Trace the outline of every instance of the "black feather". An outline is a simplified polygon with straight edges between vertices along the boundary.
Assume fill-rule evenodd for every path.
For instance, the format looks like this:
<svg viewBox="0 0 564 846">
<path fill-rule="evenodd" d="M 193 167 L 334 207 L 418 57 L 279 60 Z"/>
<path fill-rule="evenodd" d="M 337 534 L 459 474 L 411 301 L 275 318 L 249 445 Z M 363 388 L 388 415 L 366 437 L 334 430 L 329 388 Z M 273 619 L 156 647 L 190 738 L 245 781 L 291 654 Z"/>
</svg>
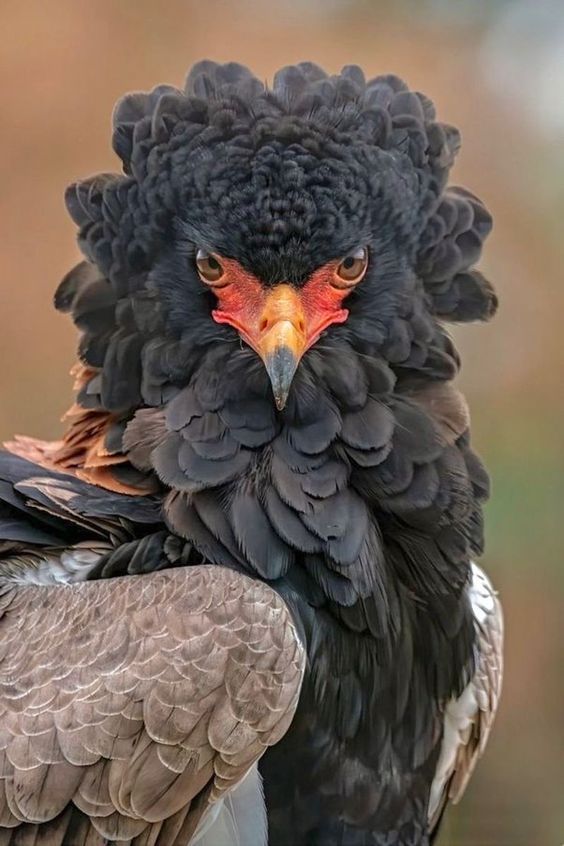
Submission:
<svg viewBox="0 0 564 846">
<path fill-rule="evenodd" d="M 282 577 L 287 571 L 293 560 L 293 552 L 276 532 L 260 504 L 255 490 L 250 485 L 238 487 L 231 503 L 229 511 L 231 523 L 236 540 L 243 555 L 263 578 L 274 579 Z"/>
<path fill-rule="evenodd" d="M 391 410 L 377 400 L 370 398 L 364 407 L 355 412 L 346 414 L 343 418 L 341 433 L 342 440 L 351 447 L 363 450 L 378 450 L 385 446 L 391 439 L 395 423 L 394 416 Z"/>
</svg>

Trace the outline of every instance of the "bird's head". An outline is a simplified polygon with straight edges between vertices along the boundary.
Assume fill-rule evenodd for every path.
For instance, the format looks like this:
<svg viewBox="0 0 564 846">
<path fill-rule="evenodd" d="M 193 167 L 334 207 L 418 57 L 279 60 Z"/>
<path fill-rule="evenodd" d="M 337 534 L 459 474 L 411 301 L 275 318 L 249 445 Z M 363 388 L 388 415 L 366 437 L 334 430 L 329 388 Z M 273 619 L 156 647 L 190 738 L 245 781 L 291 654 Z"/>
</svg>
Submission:
<svg viewBox="0 0 564 846">
<path fill-rule="evenodd" d="M 414 169 L 396 156 L 365 140 L 376 129 L 374 115 L 366 116 L 357 100 L 344 106 L 294 113 L 282 97 L 273 118 L 271 100 L 257 100 L 240 121 L 223 130 L 214 143 L 196 145 L 177 167 L 172 165 L 176 189 L 182 198 L 149 271 L 149 284 L 158 298 L 170 332 L 204 346 L 230 344 L 233 351 L 244 345 L 263 361 L 278 411 L 285 407 L 295 373 L 308 350 L 341 342 L 360 348 L 381 343 L 408 287 L 414 285 L 410 265 L 420 222 L 418 213 L 427 191 L 419 185 Z M 253 372 L 253 357 L 246 358 Z"/>
<path fill-rule="evenodd" d="M 192 384 L 199 409 L 234 408 L 238 401 L 258 402 L 264 419 L 249 430 L 274 433 L 291 420 L 340 419 L 347 408 L 360 408 L 368 395 L 418 375 L 440 381 L 453 377 L 458 358 L 442 322 L 484 319 L 495 310 L 495 297 L 487 281 L 473 268 L 492 222 L 481 201 L 463 189 L 446 188 L 448 173 L 459 147 L 458 131 L 436 121 L 433 104 L 392 75 L 366 81 L 359 67 L 347 67 L 334 77 L 309 62 L 280 70 L 268 88 L 241 65 L 201 62 L 191 70 L 183 91 L 167 85 L 123 98 L 115 108 L 113 145 L 123 164 L 123 175 L 103 174 L 69 187 L 66 198 L 88 263 L 61 284 L 56 305 L 71 312 L 83 333 L 80 354 L 88 369 L 77 400 L 83 408 L 108 411 L 125 422 L 141 407 L 163 407 Z M 259 444 L 259 436 L 246 436 L 245 448 Z"/>
</svg>

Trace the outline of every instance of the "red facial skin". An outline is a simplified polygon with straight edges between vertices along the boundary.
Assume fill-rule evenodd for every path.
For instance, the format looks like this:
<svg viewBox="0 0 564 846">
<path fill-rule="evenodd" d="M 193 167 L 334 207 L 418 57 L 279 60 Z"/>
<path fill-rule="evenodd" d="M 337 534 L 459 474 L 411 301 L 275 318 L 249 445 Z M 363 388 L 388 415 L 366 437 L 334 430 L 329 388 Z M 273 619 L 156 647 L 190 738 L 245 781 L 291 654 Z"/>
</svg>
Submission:
<svg viewBox="0 0 564 846">
<path fill-rule="evenodd" d="M 234 260 L 221 258 L 224 274 L 219 283 L 211 286 L 218 299 L 218 307 L 211 313 L 216 323 L 226 323 L 234 327 L 245 341 L 263 358 L 277 346 L 283 344 L 291 349 L 298 360 L 319 338 L 321 334 L 329 325 L 346 321 L 349 311 L 341 306 L 351 288 L 338 288 L 333 285 L 339 261 L 333 261 L 315 271 L 300 290 L 284 282 L 271 288 L 266 287 L 254 276 L 246 271 Z"/>
</svg>

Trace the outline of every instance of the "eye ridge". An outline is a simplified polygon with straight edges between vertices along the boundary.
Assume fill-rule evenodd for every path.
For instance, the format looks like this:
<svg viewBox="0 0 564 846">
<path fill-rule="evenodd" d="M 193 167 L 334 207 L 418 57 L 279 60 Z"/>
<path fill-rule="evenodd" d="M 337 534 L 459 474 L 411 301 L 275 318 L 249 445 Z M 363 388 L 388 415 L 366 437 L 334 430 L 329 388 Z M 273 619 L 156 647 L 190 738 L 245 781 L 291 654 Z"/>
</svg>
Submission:
<svg viewBox="0 0 564 846">
<path fill-rule="evenodd" d="M 211 286 L 221 287 L 227 283 L 224 281 L 225 272 L 223 267 L 217 256 L 202 249 L 198 249 L 195 259 L 196 268 L 201 279 L 204 283 Z"/>
<path fill-rule="evenodd" d="M 334 286 L 338 288 L 351 288 L 358 284 L 365 275 L 368 265 L 368 250 L 362 247 L 344 257 L 338 264 L 335 270 Z"/>
</svg>

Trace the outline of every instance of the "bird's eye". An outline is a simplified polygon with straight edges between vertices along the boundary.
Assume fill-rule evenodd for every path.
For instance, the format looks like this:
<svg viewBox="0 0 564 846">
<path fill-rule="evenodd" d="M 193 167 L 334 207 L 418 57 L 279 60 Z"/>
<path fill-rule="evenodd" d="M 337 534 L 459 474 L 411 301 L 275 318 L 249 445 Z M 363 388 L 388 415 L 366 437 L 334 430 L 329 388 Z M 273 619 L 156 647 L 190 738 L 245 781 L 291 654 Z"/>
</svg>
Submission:
<svg viewBox="0 0 564 846">
<path fill-rule="evenodd" d="M 226 283 L 224 279 L 224 269 L 218 259 L 213 255 L 199 248 L 196 255 L 196 264 L 198 272 L 202 280 L 207 284 L 214 287 L 223 287 Z"/>
<path fill-rule="evenodd" d="M 335 287 L 342 289 L 352 288 L 355 285 L 362 279 L 366 271 L 368 264 L 368 252 L 366 248 L 359 248 L 359 249 L 345 257 L 338 265 L 336 269 L 333 283 Z"/>
</svg>

